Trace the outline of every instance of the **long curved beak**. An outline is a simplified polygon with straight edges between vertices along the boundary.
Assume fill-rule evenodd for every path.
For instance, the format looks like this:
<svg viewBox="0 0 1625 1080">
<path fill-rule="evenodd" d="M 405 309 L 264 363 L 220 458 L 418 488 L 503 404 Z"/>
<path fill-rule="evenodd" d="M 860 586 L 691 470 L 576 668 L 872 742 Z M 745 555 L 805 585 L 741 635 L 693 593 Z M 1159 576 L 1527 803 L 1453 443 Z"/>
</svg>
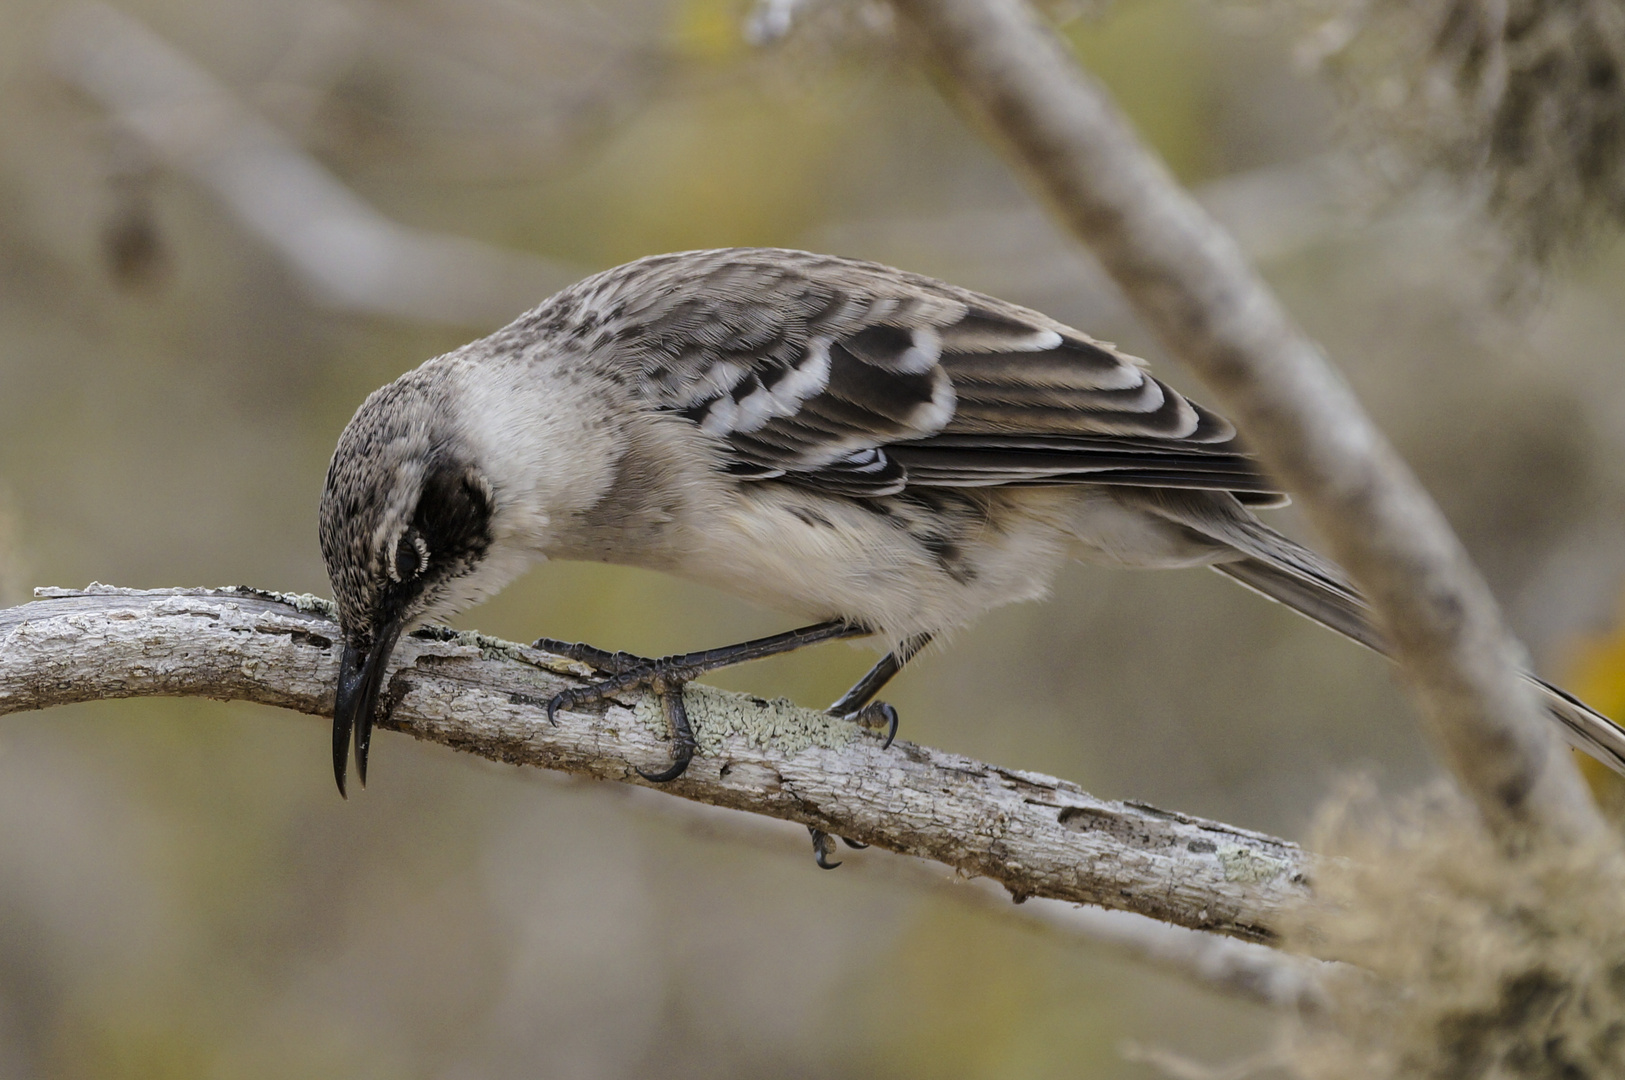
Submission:
<svg viewBox="0 0 1625 1080">
<path fill-rule="evenodd" d="M 375 712 L 384 672 L 401 631 L 400 624 L 391 624 L 381 630 L 365 653 L 347 641 L 344 647 L 335 698 L 333 733 L 333 753 L 335 776 L 341 797 L 347 797 L 346 784 L 347 761 L 353 731 L 357 776 L 362 786 L 366 783 L 367 758 Z"/>
</svg>

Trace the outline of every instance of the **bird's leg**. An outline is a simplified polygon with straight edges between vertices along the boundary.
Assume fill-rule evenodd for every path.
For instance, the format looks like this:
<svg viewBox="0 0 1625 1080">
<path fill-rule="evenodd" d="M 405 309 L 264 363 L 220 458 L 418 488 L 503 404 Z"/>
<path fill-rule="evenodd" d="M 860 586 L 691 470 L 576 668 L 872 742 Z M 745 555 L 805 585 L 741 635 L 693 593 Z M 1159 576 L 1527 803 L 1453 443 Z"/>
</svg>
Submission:
<svg viewBox="0 0 1625 1080">
<path fill-rule="evenodd" d="M 906 640 L 898 649 L 886 654 L 855 684 L 826 710 L 828 714 L 851 719 L 862 726 L 876 728 L 884 726 L 887 732 L 881 749 L 889 748 L 897 731 L 899 719 L 896 709 L 888 703 L 871 700 L 907 663 L 928 645 L 932 638 L 931 633 L 922 633 Z M 842 864 L 827 861 L 834 848 L 834 841 L 829 834 L 812 826 L 808 826 L 815 853 L 815 860 L 820 869 L 833 869 Z M 840 837 L 842 842 L 854 849 L 867 848 L 867 844 Z"/>
<path fill-rule="evenodd" d="M 932 641 L 931 633 L 922 633 L 908 639 L 897 649 L 885 655 L 855 684 L 825 711 L 831 715 L 849 718 L 866 727 L 886 727 L 887 733 L 882 749 L 888 748 L 895 736 L 898 724 L 898 717 L 895 709 L 887 703 L 871 701 L 875 695 L 912 659 Z"/>
<path fill-rule="evenodd" d="M 869 628 L 842 620 L 832 620 L 783 633 L 699 652 L 647 659 L 622 652 L 612 653 L 589 646 L 538 638 L 533 647 L 578 660 L 609 676 L 600 682 L 563 691 L 547 701 L 548 720 L 555 722 L 557 710 L 603 699 L 637 686 L 649 687 L 660 700 L 673 736 L 673 765 L 662 772 L 650 774 L 638 768 L 638 773 L 651 782 L 665 782 L 679 777 L 688 766 L 696 747 L 683 700 L 683 687 L 690 681 L 710 671 L 787 652 L 825 641 L 869 635 Z"/>
<path fill-rule="evenodd" d="M 606 674 L 618 675 L 641 664 L 649 663 L 648 659 L 624 651 L 610 652 L 582 643 L 569 642 L 544 637 L 535 640 L 530 647 L 583 663 L 597 671 Z"/>
</svg>

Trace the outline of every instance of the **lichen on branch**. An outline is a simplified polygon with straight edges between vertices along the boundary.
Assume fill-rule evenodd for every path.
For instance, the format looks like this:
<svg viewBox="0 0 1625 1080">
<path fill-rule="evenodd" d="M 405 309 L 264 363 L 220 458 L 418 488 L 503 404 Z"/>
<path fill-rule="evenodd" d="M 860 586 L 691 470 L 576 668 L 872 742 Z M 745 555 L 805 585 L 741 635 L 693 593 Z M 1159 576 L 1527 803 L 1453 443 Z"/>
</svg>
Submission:
<svg viewBox="0 0 1625 1080">
<path fill-rule="evenodd" d="M 1136 912 L 1161 921 L 1254 941 L 1273 942 L 1287 908 L 1307 891 L 1307 858 L 1296 845 L 1258 833 L 1144 805 L 1097 799 L 1064 780 L 998 767 L 900 740 L 887 749 L 874 734 L 822 713 L 709 688 L 694 690 L 701 751 L 684 777 L 657 788 L 682 798 L 789 820 L 997 881 L 1015 898 L 1046 897 Z M 132 696 L 199 696 L 256 701 L 315 715 L 331 715 L 341 633 L 325 600 L 245 589 L 136 591 L 94 586 L 86 591 L 38 590 L 35 602 L 0 611 L 0 715 L 81 701 Z M 497 760 L 649 787 L 634 769 L 666 761 L 668 735 L 643 691 L 627 691 L 604 704 L 559 712 L 557 726 L 548 723 L 544 702 L 560 690 L 582 684 L 592 673 L 572 660 L 482 635 L 431 628 L 401 641 L 382 698 L 386 712 L 377 726 Z"/>
</svg>

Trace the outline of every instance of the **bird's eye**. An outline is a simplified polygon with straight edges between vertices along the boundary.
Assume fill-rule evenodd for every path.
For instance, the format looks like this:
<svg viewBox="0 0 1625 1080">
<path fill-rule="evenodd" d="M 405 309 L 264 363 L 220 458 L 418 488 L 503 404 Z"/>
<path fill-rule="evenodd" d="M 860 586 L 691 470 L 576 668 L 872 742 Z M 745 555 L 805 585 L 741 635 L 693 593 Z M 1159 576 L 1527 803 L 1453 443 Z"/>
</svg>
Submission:
<svg viewBox="0 0 1625 1080">
<path fill-rule="evenodd" d="M 408 529 L 398 540 L 393 559 L 389 568 L 391 577 L 398 582 L 403 582 L 422 574 L 429 566 L 429 549 L 423 537 L 414 529 Z"/>
</svg>

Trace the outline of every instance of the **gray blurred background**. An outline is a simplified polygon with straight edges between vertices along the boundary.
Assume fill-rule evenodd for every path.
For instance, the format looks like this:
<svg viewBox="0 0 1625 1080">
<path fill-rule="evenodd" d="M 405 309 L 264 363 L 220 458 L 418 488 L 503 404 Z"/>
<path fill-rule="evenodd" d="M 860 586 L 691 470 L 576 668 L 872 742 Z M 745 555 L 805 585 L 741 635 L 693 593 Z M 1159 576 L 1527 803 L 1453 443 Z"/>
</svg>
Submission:
<svg viewBox="0 0 1625 1080">
<path fill-rule="evenodd" d="M 336 434 L 368 391 L 425 359 L 496 327 L 577 276 L 655 251 L 751 244 L 803 247 L 880 260 L 1026 303 L 1152 359 L 1173 382 L 1207 400 L 899 49 L 883 8 L 814 11 L 809 32 L 763 50 L 745 43 L 746 6 L 734 0 L 131 0 L 114 9 L 0 0 L 0 602 L 23 603 L 34 584 L 219 585 L 328 592 L 315 540 L 315 506 Z M 888 875 L 883 851 L 844 853 L 845 869 L 821 874 L 794 829 L 738 840 L 661 812 L 661 798 L 507 769 L 386 734 L 374 746 L 373 785 L 345 804 L 333 792 L 326 722 L 248 705 L 158 700 L 102 703 L 0 722 L 0 1077 L 1046 1077 L 1150 1075 L 1119 1055 L 1129 1040 L 1223 1061 L 1267 1039 L 1269 1015 Z M 1123 0 L 1062 27 L 1178 173 L 1230 225 L 1421 473 L 1490 577 L 1541 668 L 1611 709 L 1625 704 L 1613 628 L 1625 565 L 1625 250 L 1610 246 L 1513 312 L 1492 307 L 1497 266 L 1474 221 L 1440 190 L 1377 201 L 1338 149 L 1336 112 L 1278 17 L 1190 0 Z M 1388 670 L 1358 649 L 1203 571 L 1146 575 L 1073 567 L 1047 603 L 1003 610 L 912 665 L 890 691 L 911 740 L 1295 838 L 1338 778 L 1364 771 L 1398 791 L 1434 770 Z M 618 568 L 560 563 L 541 568 L 461 623 L 520 640 L 544 634 L 657 655 L 786 628 L 786 619 L 688 584 Z M 822 705 L 865 669 L 871 654 L 843 644 L 718 676 L 717 683 Z M 1287 510 L 1271 520 L 1309 540 Z"/>
</svg>

